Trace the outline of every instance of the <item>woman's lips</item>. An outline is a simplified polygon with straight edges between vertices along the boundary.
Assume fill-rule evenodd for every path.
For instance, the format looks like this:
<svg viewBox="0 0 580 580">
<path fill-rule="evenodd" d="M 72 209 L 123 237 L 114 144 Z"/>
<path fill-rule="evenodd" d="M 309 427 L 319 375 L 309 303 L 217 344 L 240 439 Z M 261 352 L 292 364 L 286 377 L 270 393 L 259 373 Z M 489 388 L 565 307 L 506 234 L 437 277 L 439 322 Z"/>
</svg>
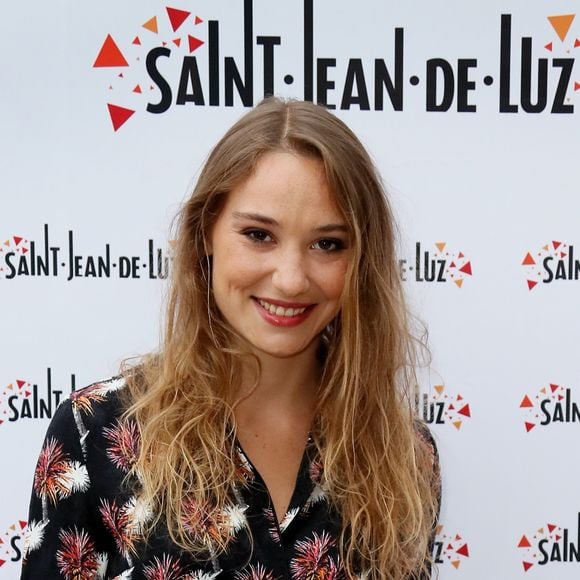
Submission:
<svg viewBox="0 0 580 580">
<path fill-rule="evenodd" d="M 307 319 L 316 304 L 294 303 L 286 302 L 278 300 L 253 297 L 253 300 L 260 314 L 265 321 L 274 326 L 285 327 L 297 326 Z"/>
</svg>

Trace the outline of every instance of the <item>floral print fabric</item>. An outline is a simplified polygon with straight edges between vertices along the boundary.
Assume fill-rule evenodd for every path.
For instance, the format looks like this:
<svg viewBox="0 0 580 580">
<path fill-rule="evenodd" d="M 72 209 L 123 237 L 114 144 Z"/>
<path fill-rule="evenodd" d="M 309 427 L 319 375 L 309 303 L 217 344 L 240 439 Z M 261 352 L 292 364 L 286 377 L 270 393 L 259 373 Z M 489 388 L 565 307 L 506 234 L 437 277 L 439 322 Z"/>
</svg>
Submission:
<svg viewBox="0 0 580 580">
<path fill-rule="evenodd" d="M 195 557 L 176 546 L 162 527 L 144 541 L 143 528 L 153 515 L 134 495 L 139 482 L 133 473 L 139 447 L 139 434 L 136 424 L 121 418 L 123 409 L 119 395 L 125 385 L 123 378 L 114 378 L 75 392 L 60 405 L 49 427 L 35 470 L 21 579 L 110 580 L 210 580 L 214 578 L 240 580 L 336 580 L 345 578 L 338 553 L 339 517 L 331 508 L 319 483 L 321 470 L 310 444 L 305 451 L 289 509 L 282 521 L 277 522 L 265 484 L 241 448 L 237 446 L 238 472 L 245 483 L 233 490 L 232 503 L 221 512 L 185 499 L 184 508 L 186 530 L 207 545 L 207 557 Z M 227 538 L 228 551 L 217 556 L 213 549 L 216 533 Z"/>
</svg>

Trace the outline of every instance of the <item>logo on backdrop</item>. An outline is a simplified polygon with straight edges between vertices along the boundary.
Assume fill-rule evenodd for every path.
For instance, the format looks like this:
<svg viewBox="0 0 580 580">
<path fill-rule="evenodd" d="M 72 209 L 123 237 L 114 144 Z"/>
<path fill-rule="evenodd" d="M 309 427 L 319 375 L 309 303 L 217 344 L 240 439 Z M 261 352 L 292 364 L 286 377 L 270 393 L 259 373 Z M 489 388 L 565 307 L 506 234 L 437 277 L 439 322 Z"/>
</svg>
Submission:
<svg viewBox="0 0 580 580">
<path fill-rule="evenodd" d="M 523 568 L 526 572 L 535 566 L 553 565 L 557 563 L 580 563 L 580 512 L 576 523 L 573 528 L 568 528 L 552 523 L 547 523 L 534 532 L 523 535 L 517 545 L 521 552 Z"/>
<path fill-rule="evenodd" d="M 528 288 L 531 292 L 539 283 L 545 284 L 549 284 L 560 281 L 577 281 L 580 277 L 580 260 L 575 257 L 573 245 L 564 243 L 560 241 L 552 241 L 542 246 L 537 252 L 527 252 L 521 263 L 525 270 L 526 280 Z"/>
<path fill-rule="evenodd" d="M 433 550 L 433 562 L 438 565 L 449 565 L 458 570 L 462 563 L 470 556 L 468 543 L 464 540 L 460 534 L 453 534 L 445 532 L 444 526 L 438 525 L 436 529 L 436 535 Z"/>
<path fill-rule="evenodd" d="M 466 402 L 461 394 L 452 394 L 446 391 L 445 385 L 434 385 L 430 393 L 423 393 L 416 398 L 416 412 L 427 424 L 436 425 L 448 424 L 460 430 L 465 420 L 471 418 L 471 412 L 470 405 Z"/>
<path fill-rule="evenodd" d="M 46 223 L 41 238 L 30 239 L 20 235 L 11 235 L 0 247 L 0 279 L 8 280 L 23 277 L 58 277 L 70 281 L 77 278 L 153 279 L 164 279 L 168 276 L 171 259 L 171 252 L 156 245 L 152 238 L 143 243 L 143 253 L 139 255 L 125 255 L 119 252 L 115 253 L 109 243 L 104 243 L 101 252 L 93 254 L 79 252 L 77 245 L 77 234 L 69 229 L 66 243 L 55 242 Z M 174 242 L 170 242 L 170 249 Z"/>
<path fill-rule="evenodd" d="M 58 386 L 53 385 L 52 376 L 52 369 L 48 366 L 46 374 L 46 380 L 42 383 L 32 383 L 24 379 L 19 378 L 5 385 L 1 392 L 0 399 L 0 426 L 26 419 L 50 419 L 62 400 L 66 398 L 70 392 L 75 391 L 75 374 L 70 374 L 70 384 L 64 385 L 60 382 Z"/>
<path fill-rule="evenodd" d="M 11 563 L 15 563 L 20 561 L 22 557 L 23 540 L 24 531 L 28 522 L 20 520 L 14 524 L 9 526 L 0 536 L 0 568 Z"/>
<path fill-rule="evenodd" d="M 293 85 L 298 72 L 304 83 L 295 93 L 333 109 L 387 110 L 404 111 L 406 91 L 422 91 L 425 98 L 425 111 L 477 112 L 477 94 L 484 91 L 494 91 L 499 113 L 573 113 L 575 109 L 568 92 L 580 90 L 574 71 L 574 50 L 580 46 L 580 39 L 572 32 L 575 14 L 551 15 L 546 17 L 540 39 L 512 34 L 512 14 L 499 15 L 495 42 L 499 43 L 499 60 L 490 68 L 480 71 L 477 57 L 448 60 L 434 55 L 426 60 L 423 71 L 409 71 L 405 66 L 406 43 L 404 27 L 394 27 L 387 53 L 365 59 L 351 58 L 342 64 L 339 56 L 315 58 L 315 43 L 317 28 L 327 25 L 323 14 L 314 18 L 314 0 L 305 0 L 301 7 L 303 47 L 294 46 L 293 39 L 300 36 L 297 31 L 289 38 L 276 35 L 254 34 L 254 0 L 245 0 L 239 14 L 233 14 L 227 28 L 236 26 L 241 37 L 237 55 L 222 55 L 221 39 L 223 23 L 217 20 L 204 19 L 183 7 L 166 7 L 139 24 L 121 40 L 107 33 L 101 46 L 95 50 L 94 68 L 107 69 L 102 80 L 107 89 L 107 108 L 115 132 L 137 113 L 162 114 L 174 106 L 233 106 L 236 97 L 244 107 L 251 107 L 263 96 L 279 93 L 282 83 Z M 276 66 L 281 51 L 304 51 L 300 64 L 303 70 L 280 70 Z M 256 93 L 255 81 L 260 76 L 262 83 L 261 95 Z M 490 52 L 495 52 L 496 44 L 490 44 Z M 259 50 L 262 58 L 255 58 Z"/>
<path fill-rule="evenodd" d="M 416 242 L 414 259 L 409 260 L 405 259 L 399 259 L 400 274 L 403 281 L 411 280 L 416 282 L 453 283 L 460 289 L 463 285 L 464 281 L 473 275 L 472 264 L 462 251 L 455 251 L 448 248 L 446 242 L 437 242 L 433 244 L 422 244 L 422 242 Z"/>
<path fill-rule="evenodd" d="M 557 423 L 580 423 L 580 410 L 578 404 L 574 401 L 573 396 L 572 389 L 556 384 L 550 384 L 546 387 L 541 387 L 536 395 L 529 396 L 526 394 L 519 405 L 524 415 L 524 423 L 526 431 L 529 432 L 537 426 L 546 426 Z"/>
</svg>

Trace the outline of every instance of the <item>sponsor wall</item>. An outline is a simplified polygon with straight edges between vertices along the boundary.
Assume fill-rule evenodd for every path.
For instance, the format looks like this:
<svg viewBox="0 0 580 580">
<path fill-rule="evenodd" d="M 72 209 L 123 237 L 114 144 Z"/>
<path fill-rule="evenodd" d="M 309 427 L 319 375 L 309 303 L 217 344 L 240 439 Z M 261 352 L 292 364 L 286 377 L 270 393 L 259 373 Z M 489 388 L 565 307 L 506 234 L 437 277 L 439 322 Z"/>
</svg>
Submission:
<svg viewBox="0 0 580 580">
<path fill-rule="evenodd" d="M 33 470 L 44 432 L 57 405 L 71 390 L 114 374 L 122 359 L 152 350 L 157 341 L 162 299 L 171 262 L 171 219 L 189 190 L 208 151 L 229 125 L 267 93 L 315 100 L 333 109 L 366 143 L 384 177 L 401 225 L 400 271 L 415 311 L 428 325 L 433 361 L 422 373 L 418 412 L 429 422 L 440 446 L 445 494 L 434 554 L 441 579 L 573 579 L 580 573 L 580 518 L 578 433 L 580 392 L 577 352 L 580 336 L 580 252 L 577 137 L 580 126 L 580 17 L 571 1 L 459 3 L 446 1 L 398 3 L 310 0 L 282 3 L 254 0 L 144 1 L 127 5 L 105 0 L 97 4 L 14 3 L 5 8 L 0 27 L 2 58 L 0 157 L 0 292 L 3 324 L 0 373 L 0 447 L 3 465 L 0 489 L 0 580 L 18 576 Z"/>
</svg>

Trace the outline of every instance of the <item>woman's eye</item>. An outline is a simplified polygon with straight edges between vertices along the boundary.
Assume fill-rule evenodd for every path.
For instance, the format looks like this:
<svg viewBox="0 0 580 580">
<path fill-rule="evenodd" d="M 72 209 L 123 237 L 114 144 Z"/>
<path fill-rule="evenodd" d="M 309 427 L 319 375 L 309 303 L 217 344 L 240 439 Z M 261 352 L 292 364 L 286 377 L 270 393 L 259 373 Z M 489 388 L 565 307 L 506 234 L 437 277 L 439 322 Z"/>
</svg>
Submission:
<svg viewBox="0 0 580 580">
<path fill-rule="evenodd" d="M 259 243 L 263 243 L 270 242 L 272 239 L 270 234 L 266 231 L 258 229 L 253 229 L 249 230 L 245 230 L 242 234 L 249 239 L 254 242 Z"/>
<path fill-rule="evenodd" d="M 314 249 L 319 249 L 328 252 L 338 251 L 339 250 L 344 249 L 345 245 L 342 240 L 338 239 L 333 239 L 330 238 L 326 239 L 319 240 L 313 244 Z"/>
</svg>

